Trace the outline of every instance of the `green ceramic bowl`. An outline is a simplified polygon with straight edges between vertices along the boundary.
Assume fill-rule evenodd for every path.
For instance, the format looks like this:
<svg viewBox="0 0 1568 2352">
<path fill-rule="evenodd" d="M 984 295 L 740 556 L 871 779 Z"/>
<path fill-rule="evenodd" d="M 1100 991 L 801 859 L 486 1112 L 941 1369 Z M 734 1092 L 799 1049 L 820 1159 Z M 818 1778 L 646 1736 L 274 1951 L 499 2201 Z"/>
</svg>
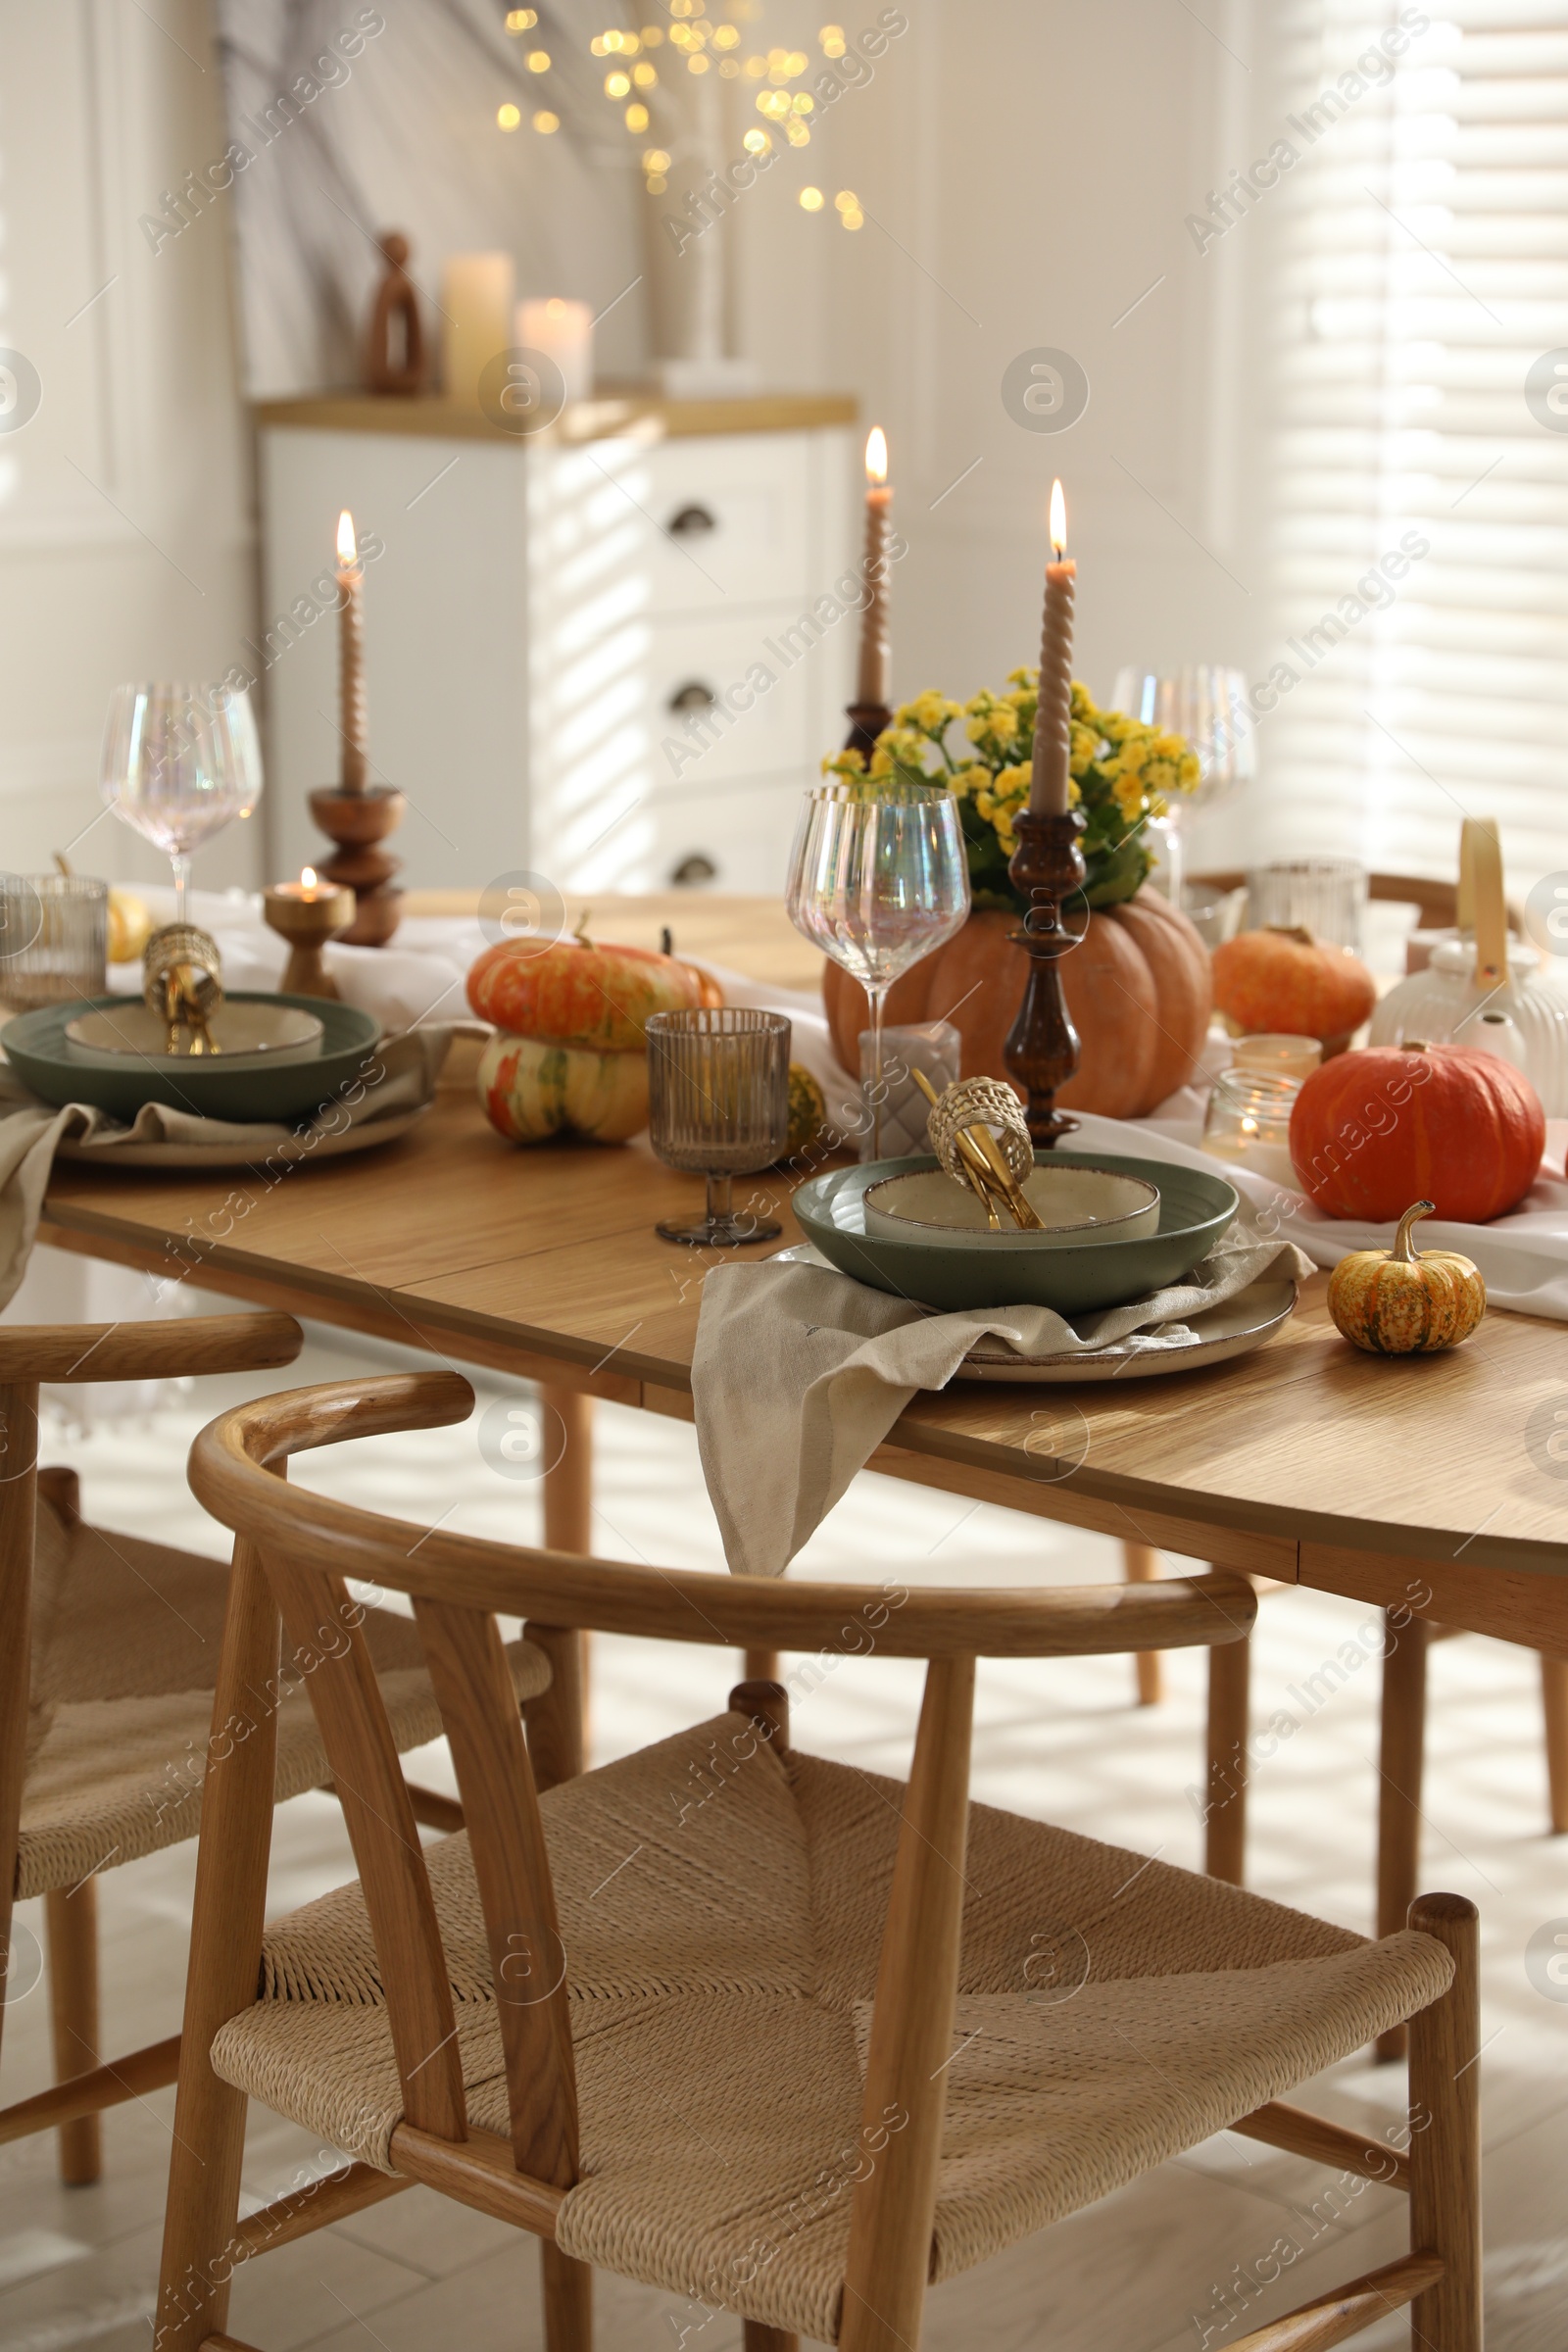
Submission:
<svg viewBox="0 0 1568 2352">
<path fill-rule="evenodd" d="M 804 1233 L 837 1268 L 873 1287 L 946 1311 L 1038 1303 L 1068 1315 L 1123 1303 L 1187 1275 L 1229 1229 L 1240 1205 L 1236 1190 L 1223 1180 L 1173 1163 L 1099 1153 L 1056 1152 L 1052 1155 L 1058 1163 L 1100 1167 L 1152 1182 L 1160 1192 L 1159 1223 L 1155 1232 L 1124 1240 L 991 1253 L 975 1247 L 901 1241 L 867 1232 L 863 1200 L 866 1188 L 888 1176 L 937 1166 L 930 1155 L 876 1162 L 825 1174 L 800 1187 L 792 1206 Z"/>
<path fill-rule="evenodd" d="M 308 1061 L 273 1064 L 266 1057 L 247 1056 L 242 1067 L 228 1067 L 221 1056 L 213 1059 L 97 1054 L 77 1048 L 65 1036 L 66 1024 L 87 1010 L 123 1006 L 124 999 L 107 998 L 49 1005 L 14 1018 L 0 1030 L 0 1044 L 22 1082 L 44 1101 L 56 1104 L 87 1102 L 129 1124 L 145 1103 L 157 1103 L 198 1116 L 232 1122 L 295 1122 L 310 1117 L 342 1087 L 352 1082 L 380 1032 L 376 1017 L 340 1002 L 234 991 L 234 1004 L 270 1003 L 297 1007 L 318 1015 L 324 1025 L 319 1054 Z"/>
</svg>

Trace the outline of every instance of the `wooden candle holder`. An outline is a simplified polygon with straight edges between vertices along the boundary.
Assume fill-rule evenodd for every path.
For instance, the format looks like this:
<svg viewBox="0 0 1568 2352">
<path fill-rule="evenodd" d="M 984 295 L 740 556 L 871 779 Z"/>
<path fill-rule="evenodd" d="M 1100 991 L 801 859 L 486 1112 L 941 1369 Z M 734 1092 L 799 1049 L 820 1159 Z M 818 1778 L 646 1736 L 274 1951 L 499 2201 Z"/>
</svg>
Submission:
<svg viewBox="0 0 1568 2352">
<path fill-rule="evenodd" d="M 391 884 L 401 862 L 375 846 L 400 824 L 407 805 L 402 794 L 391 788 L 373 788 L 359 793 L 329 786 L 310 794 L 310 805 L 316 823 L 337 846 L 335 854 L 319 869 L 324 880 L 353 891 L 356 905 L 352 922 L 342 936 L 346 944 L 382 947 L 394 936 L 400 919 L 402 892 Z"/>
<path fill-rule="evenodd" d="M 846 708 L 852 724 L 844 749 L 860 751 L 868 765 L 879 734 L 893 723 L 893 711 L 884 705 L 858 703 Z"/>
<path fill-rule="evenodd" d="M 1079 843 L 1085 820 L 1077 809 L 1058 815 L 1022 811 L 1013 819 L 1018 843 L 1007 869 L 1012 883 L 1029 904 L 1022 930 L 1010 936 L 1030 954 L 1030 968 L 1020 1009 L 1003 1048 L 1006 1069 L 1025 1092 L 1027 1124 L 1036 1149 L 1052 1149 L 1060 1137 L 1077 1129 L 1079 1121 L 1054 1107 L 1054 1093 L 1078 1071 L 1081 1044 L 1068 1012 L 1058 963 L 1080 941 L 1062 922 L 1062 903 L 1082 887 L 1087 869 Z"/>
<path fill-rule="evenodd" d="M 264 917 L 269 925 L 289 943 L 290 955 L 281 982 L 281 993 L 336 1001 L 341 995 L 337 985 L 325 969 L 321 952 L 332 940 L 345 936 L 356 915 L 353 890 L 341 886 L 305 897 L 296 886 L 273 887 L 264 893 Z"/>
</svg>

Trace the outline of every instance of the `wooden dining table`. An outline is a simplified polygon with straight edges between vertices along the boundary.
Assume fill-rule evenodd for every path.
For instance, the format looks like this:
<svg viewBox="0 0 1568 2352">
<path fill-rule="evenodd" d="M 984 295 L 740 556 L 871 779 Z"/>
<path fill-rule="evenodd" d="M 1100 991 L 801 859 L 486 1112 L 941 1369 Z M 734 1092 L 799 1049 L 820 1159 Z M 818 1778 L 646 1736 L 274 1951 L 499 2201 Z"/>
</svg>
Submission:
<svg viewBox="0 0 1568 2352">
<path fill-rule="evenodd" d="M 1303 1285 L 1296 1314 L 1256 1352 L 1185 1374 L 1072 1387 L 957 1384 L 910 1402 L 867 1467 L 910 1482 L 1109 1535 L 1134 1545 L 1232 1567 L 1568 1655 L 1568 1332 L 1544 1319 L 1494 1311 L 1460 1350 L 1391 1360 L 1358 1353 L 1332 1329 L 1321 1275 Z M 278 1173 L 126 1172 L 57 1162 L 39 1227 L 40 1242 L 542 1384 L 554 1437 L 544 1477 L 546 1541 L 567 1550 L 591 1550 L 591 1407 L 596 1397 L 689 1421 L 692 1362 L 705 1277 L 738 1253 L 694 1251 L 660 1239 L 655 1220 L 694 1208 L 700 1180 L 664 1169 L 646 1146 L 515 1149 L 490 1130 L 475 1097 L 472 1045 L 458 1048 L 431 1110 L 397 1143 Z M 814 985 L 821 963 L 772 902 L 677 895 L 593 902 L 596 936 L 655 945 L 666 923 L 681 950 L 786 987 Z M 783 1168 L 756 1181 L 795 1242 L 790 1200 L 804 1171 Z M 429 910 L 457 911 L 472 900 L 446 893 Z"/>
</svg>

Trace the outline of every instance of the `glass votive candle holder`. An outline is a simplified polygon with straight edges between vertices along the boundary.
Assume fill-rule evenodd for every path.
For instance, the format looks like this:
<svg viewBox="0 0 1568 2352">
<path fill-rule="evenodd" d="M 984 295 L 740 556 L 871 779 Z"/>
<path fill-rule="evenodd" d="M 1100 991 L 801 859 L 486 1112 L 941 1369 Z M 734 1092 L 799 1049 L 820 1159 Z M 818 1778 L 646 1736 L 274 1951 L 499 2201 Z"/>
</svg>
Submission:
<svg viewBox="0 0 1568 2352">
<path fill-rule="evenodd" d="M 1286 1033 L 1258 1033 L 1236 1038 L 1231 1049 L 1234 1067 L 1260 1074 L 1285 1077 L 1299 1085 L 1321 1064 L 1323 1045 L 1316 1038 Z"/>
<path fill-rule="evenodd" d="M 1215 1156 L 1254 1170 L 1274 1182 L 1299 1189 L 1289 1150 L 1290 1115 L 1299 1089 L 1298 1083 L 1287 1077 L 1235 1067 L 1218 1076 L 1205 1114 L 1201 1148 Z"/>
<path fill-rule="evenodd" d="M 93 878 L 55 874 L 33 876 L 0 875 L 0 1000 L 15 1012 L 103 995 L 107 988 L 108 883 Z"/>
<path fill-rule="evenodd" d="M 716 1007 L 656 1014 L 647 1021 L 651 1144 L 656 1154 L 668 1166 L 707 1176 L 706 1215 L 699 1221 L 662 1220 L 655 1229 L 666 1240 L 693 1246 L 735 1247 L 778 1237 L 780 1223 L 732 1210 L 733 1176 L 769 1168 L 782 1154 L 788 1141 L 791 1022 L 784 1014 L 744 1007 Z"/>
<path fill-rule="evenodd" d="M 876 1143 L 877 1123 L 873 1116 L 872 1089 L 877 1085 L 873 1037 L 869 1030 L 859 1032 L 862 1112 L 858 1153 L 861 1161 L 928 1152 L 931 1149 L 927 1131 L 930 1105 L 914 1074 L 919 1069 L 939 1096 L 961 1076 L 962 1035 L 951 1022 L 940 1021 L 884 1028 L 880 1150 Z"/>
</svg>

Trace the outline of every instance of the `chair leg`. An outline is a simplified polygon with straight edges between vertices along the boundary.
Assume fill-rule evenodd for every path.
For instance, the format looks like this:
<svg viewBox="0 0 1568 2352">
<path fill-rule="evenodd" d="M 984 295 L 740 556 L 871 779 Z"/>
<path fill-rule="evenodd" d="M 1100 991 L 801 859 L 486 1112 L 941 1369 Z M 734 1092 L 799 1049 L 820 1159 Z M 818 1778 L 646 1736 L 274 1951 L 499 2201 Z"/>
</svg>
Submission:
<svg viewBox="0 0 1568 2352">
<path fill-rule="evenodd" d="M 549 1549 L 588 1555 L 592 1552 L 593 1444 L 591 1396 L 573 1390 L 546 1385 L 539 1390 L 548 1465 L 542 1482 L 544 1540 Z M 549 1650 L 556 1676 L 551 1690 L 529 1710 L 530 1754 L 537 1733 L 541 1753 L 534 1755 L 535 1780 L 540 1790 L 585 1770 L 589 1693 L 590 1639 L 587 1633 L 556 1634 L 546 1641 L 542 1629 L 528 1628 L 529 1636 Z"/>
<path fill-rule="evenodd" d="M 1482 2339 L 1481 2213 L 1480 2204 L 1478 1916 L 1475 1906 L 1460 1896 L 1439 1893 L 1416 1898 L 1409 1913 L 1408 1926 L 1442 1941 L 1455 1960 L 1455 1978 L 1446 1995 L 1410 2020 L 1410 2240 L 1412 2250 L 1433 2250 L 1445 2261 L 1445 2277 L 1411 2306 L 1411 2342 L 1442 2352 L 1480 2352 Z"/>
<path fill-rule="evenodd" d="M 555 2244 L 547 2241 L 541 2244 L 542 2286 L 546 2352 L 592 2352 L 592 2267 L 564 2254 Z"/>
<path fill-rule="evenodd" d="M 213 1710 L 216 1725 L 250 1722 L 250 1733 L 209 1763 L 204 1782 L 181 2047 L 154 2342 L 158 2352 L 195 2352 L 226 2328 L 230 2280 L 239 2250 L 234 2233 L 239 2205 L 247 2097 L 215 2075 L 209 2055 L 216 2031 L 254 2001 L 262 1943 L 272 1817 L 276 1743 L 276 1712 L 257 1696 L 278 1672 L 279 1625 L 260 1556 L 247 1542 L 237 1540 Z"/>
<path fill-rule="evenodd" d="M 1134 1652 L 1138 1701 L 1140 1707 L 1160 1704 L 1164 1695 L 1163 1654 L 1156 1652 Z M 1157 1580 L 1159 1553 L 1153 1546 L 1123 1541 L 1124 1581 L 1131 1584 L 1152 1582 Z"/>
<path fill-rule="evenodd" d="M 1425 1726 L 1427 1658 L 1431 1631 L 1420 1617 L 1412 1617 L 1399 1629 L 1385 1620 L 1379 1781 L 1376 1935 L 1380 1937 L 1396 1933 L 1404 1924 L 1417 1889 Z M 1376 2060 L 1383 2064 L 1405 2057 L 1408 2035 L 1402 2024 L 1380 2035 L 1374 2046 Z"/>
<path fill-rule="evenodd" d="M 57 2083 L 92 2070 L 99 2064 L 99 1974 L 96 1878 L 89 1876 L 73 1890 L 55 1889 L 45 1893 L 45 1910 L 55 2078 Z M 94 2183 L 101 2175 L 101 2120 L 95 2113 L 59 2126 L 60 2178 L 69 2186 Z"/>
<path fill-rule="evenodd" d="M 1541 1654 L 1545 1751 L 1547 1770 L 1550 1825 L 1553 1835 L 1568 1832 L 1568 1659 Z"/>
<path fill-rule="evenodd" d="M 1204 1867 L 1208 1875 L 1239 1886 L 1245 1881 L 1250 1638 L 1211 1647 L 1208 1656 L 1207 1760 Z"/>
<path fill-rule="evenodd" d="M 799 2352 L 799 2336 L 793 2333 L 788 2333 L 761 2323 L 746 2320 L 743 2327 L 743 2352 Z"/>
</svg>

